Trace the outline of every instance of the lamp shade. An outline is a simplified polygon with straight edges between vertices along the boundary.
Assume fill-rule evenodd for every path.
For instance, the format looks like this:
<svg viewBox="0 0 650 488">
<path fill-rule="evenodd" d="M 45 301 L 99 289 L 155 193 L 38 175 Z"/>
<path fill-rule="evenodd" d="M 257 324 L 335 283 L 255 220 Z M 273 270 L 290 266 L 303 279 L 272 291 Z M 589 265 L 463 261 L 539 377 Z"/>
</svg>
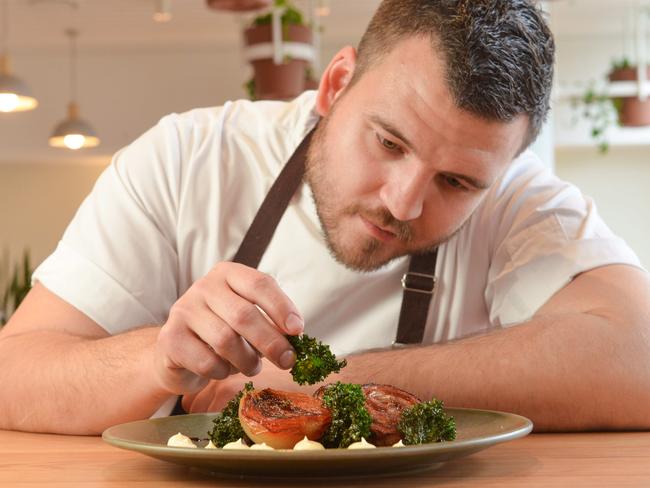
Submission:
<svg viewBox="0 0 650 488">
<path fill-rule="evenodd" d="M 85 148 L 95 147 L 100 144 L 100 140 L 89 123 L 78 117 L 78 107 L 76 103 L 72 102 L 68 108 L 68 117 L 57 125 L 49 139 L 49 145 L 53 147 L 62 148 L 66 148 L 74 150 Z"/>
<path fill-rule="evenodd" d="M 32 94 L 28 86 L 20 79 L 10 74 L 8 56 L 4 55 L 0 57 L 0 112 L 9 112 L 26 111 L 31 110 L 37 107 L 38 103 Z"/>
</svg>

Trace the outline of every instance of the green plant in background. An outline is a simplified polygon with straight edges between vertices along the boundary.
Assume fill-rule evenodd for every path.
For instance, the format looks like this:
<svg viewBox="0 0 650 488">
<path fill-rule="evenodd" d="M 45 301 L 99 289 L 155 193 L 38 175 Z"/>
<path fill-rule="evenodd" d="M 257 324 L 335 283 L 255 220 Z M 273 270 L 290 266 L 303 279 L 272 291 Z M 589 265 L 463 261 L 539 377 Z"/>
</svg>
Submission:
<svg viewBox="0 0 650 488">
<path fill-rule="evenodd" d="M 285 10 L 281 18 L 281 23 L 285 31 L 283 37 L 287 38 L 286 28 L 290 25 L 305 25 L 304 19 L 302 13 L 288 0 L 274 0 L 274 7 L 285 8 Z M 272 12 L 256 17 L 253 21 L 253 25 L 259 26 L 264 25 L 268 25 L 272 23 Z"/>
<path fill-rule="evenodd" d="M 634 66 L 632 64 L 627 57 L 623 57 L 623 58 L 613 60 L 611 64 L 611 69 L 610 73 L 617 70 L 630 68 Z"/>
<path fill-rule="evenodd" d="M 607 128 L 618 125 L 618 120 L 617 113 L 620 103 L 620 99 L 614 100 L 605 93 L 597 91 L 592 83 L 583 95 L 579 98 L 573 100 L 573 109 L 579 111 L 580 116 L 586 119 L 590 126 L 590 135 L 597 145 L 598 151 L 602 154 L 607 153 L 609 149 L 609 142 L 607 139 Z"/>
<path fill-rule="evenodd" d="M 8 251 L 5 251 L 0 265 L 0 326 L 5 325 L 13 313 L 18 307 L 25 297 L 31 288 L 31 278 L 32 270 L 29 250 L 24 250 L 21 262 L 15 264 L 12 269 L 11 262 Z"/>
</svg>

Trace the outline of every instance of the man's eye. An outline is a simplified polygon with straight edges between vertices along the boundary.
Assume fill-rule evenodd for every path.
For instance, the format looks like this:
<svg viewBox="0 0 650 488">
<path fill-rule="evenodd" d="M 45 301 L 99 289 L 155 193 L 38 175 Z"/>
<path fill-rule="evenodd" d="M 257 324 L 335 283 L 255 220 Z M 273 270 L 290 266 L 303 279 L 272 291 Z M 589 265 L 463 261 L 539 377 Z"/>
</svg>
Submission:
<svg viewBox="0 0 650 488">
<path fill-rule="evenodd" d="M 377 137 L 378 140 L 383 147 L 389 151 L 393 152 L 397 152 L 401 151 L 401 149 L 399 145 L 385 138 L 378 134 Z"/>
<path fill-rule="evenodd" d="M 445 180 L 448 185 L 456 189 L 463 190 L 468 190 L 468 188 L 461 183 L 457 178 L 450 176 L 445 176 Z"/>
</svg>

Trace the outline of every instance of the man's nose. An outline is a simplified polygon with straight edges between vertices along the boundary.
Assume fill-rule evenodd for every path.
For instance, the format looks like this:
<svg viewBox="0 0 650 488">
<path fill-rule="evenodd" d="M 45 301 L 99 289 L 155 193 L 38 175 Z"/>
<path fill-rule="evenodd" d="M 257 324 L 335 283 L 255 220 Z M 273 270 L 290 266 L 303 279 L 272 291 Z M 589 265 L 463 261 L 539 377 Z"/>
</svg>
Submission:
<svg viewBox="0 0 650 488">
<path fill-rule="evenodd" d="M 403 166 L 394 170 L 389 176 L 387 180 L 380 190 L 380 198 L 382 202 L 395 218 L 402 221 L 408 221 L 416 219 L 422 214 L 425 197 L 429 186 L 430 177 L 418 168 L 407 168 Z"/>
</svg>

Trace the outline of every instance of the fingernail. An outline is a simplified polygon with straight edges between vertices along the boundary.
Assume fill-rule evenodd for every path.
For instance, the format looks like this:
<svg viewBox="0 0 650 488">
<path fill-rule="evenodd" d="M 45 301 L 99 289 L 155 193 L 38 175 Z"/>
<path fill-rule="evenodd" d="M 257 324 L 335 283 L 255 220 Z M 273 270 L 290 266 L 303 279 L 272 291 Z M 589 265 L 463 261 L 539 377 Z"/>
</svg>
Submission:
<svg viewBox="0 0 650 488">
<path fill-rule="evenodd" d="M 288 333 L 292 335 L 296 335 L 302 333 L 304 329 L 304 321 L 298 315 L 294 313 L 290 313 L 285 323 L 286 328 Z"/>
<path fill-rule="evenodd" d="M 292 367 L 295 362 L 296 357 L 294 351 L 292 350 L 286 350 L 281 356 L 279 360 L 279 362 L 280 366 L 284 369 L 288 369 Z"/>
</svg>

